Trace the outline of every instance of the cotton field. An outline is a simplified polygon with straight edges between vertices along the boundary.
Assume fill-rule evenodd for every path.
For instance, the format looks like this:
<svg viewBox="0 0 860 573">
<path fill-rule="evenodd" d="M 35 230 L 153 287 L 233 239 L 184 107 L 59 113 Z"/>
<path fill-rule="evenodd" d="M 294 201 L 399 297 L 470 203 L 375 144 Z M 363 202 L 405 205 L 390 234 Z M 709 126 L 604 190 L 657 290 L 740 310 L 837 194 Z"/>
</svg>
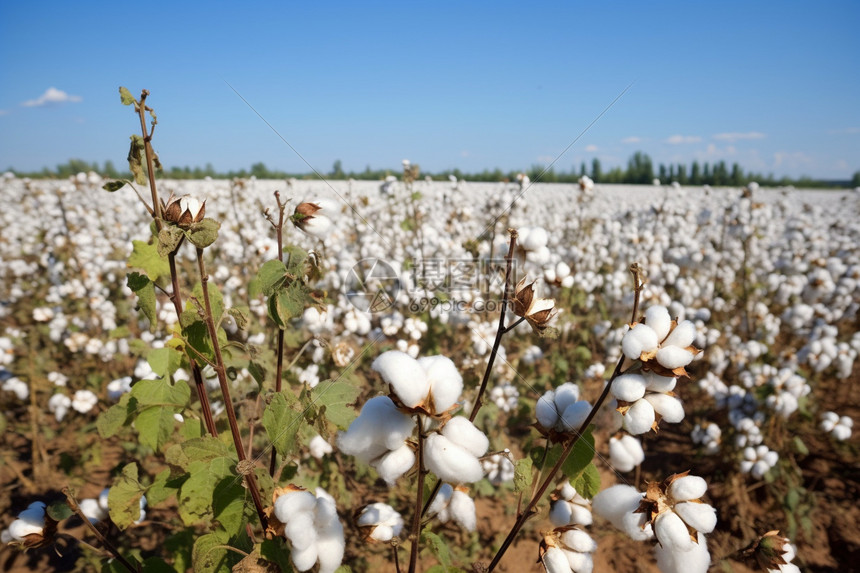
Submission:
<svg viewBox="0 0 860 573">
<path fill-rule="evenodd" d="M 856 437 L 852 427 L 860 412 L 860 192 L 781 189 L 603 185 L 584 178 L 578 185 L 423 180 L 408 161 L 403 171 L 383 181 L 157 180 L 164 218 L 153 222 L 151 188 L 136 183 L 108 193 L 100 176 L 90 172 L 67 181 L 25 180 L 6 173 L 0 181 L 0 405 L 3 413 L 0 475 L 4 562 L 21 569 L 98 570 L 105 556 L 71 541 L 58 541 L 59 531 L 98 546 L 82 515 L 127 558 L 180 571 L 228 571 L 243 555 L 214 549 L 227 545 L 298 571 L 428 569 L 432 566 L 547 572 L 633 571 L 821 571 L 838 568 L 860 550 Z M 195 225 L 210 219 L 220 224 L 214 243 L 194 243 Z M 52 515 L 52 502 L 71 502 L 62 488 L 75 490 L 82 514 Z M 210 434 L 209 455 L 197 460 L 184 445 Z M 178 228 L 168 256 L 157 248 L 167 228 Z M 301 285 L 303 300 L 280 298 L 290 284 Z M 279 257 L 279 223 L 285 258 L 276 275 L 266 274 Z M 236 419 L 245 454 L 229 438 Z M 273 419 L 276 406 L 303 415 Z M 200 472 L 214 477 L 206 488 L 195 481 Z M 178 283 L 184 307 L 171 297 Z M 251 500 L 257 479 L 263 500 Z"/>
</svg>

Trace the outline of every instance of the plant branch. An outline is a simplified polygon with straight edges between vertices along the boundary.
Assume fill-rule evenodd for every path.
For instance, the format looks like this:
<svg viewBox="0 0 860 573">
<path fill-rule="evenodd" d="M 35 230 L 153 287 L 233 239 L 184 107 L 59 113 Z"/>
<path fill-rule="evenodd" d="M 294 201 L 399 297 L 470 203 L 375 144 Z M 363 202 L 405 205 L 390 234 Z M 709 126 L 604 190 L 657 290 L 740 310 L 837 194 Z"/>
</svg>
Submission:
<svg viewBox="0 0 860 573">
<path fill-rule="evenodd" d="M 275 196 L 279 211 L 278 221 L 277 224 L 272 223 L 276 229 L 278 252 L 278 260 L 284 263 L 283 248 L 283 232 L 284 218 L 286 203 L 281 202 L 279 191 L 275 191 Z M 282 388 L 283 363 L 285 330 L 279 327 L 277 341 L 277 361 L 275 379 L 275 392 L 281 392 Z M 272 447 L 269 468 L 269 475 L 273 477 L 276 469 L 276 459 L 277 453 L 275 448 Z"/>
<path fill-rule="evenodd" d="M 115 546 L 108 541 L 100 531 L 96 528 L 85 514 L 81 510 L 69 487 L 67 486 L 62 489 L 62 492 L 66 497 L 67 502 L 70 508 L 83 522 L 95 536 L 102 545 L 107 550 L 129 571 L 133 573 L 140 573 L 141 570 L 139 565 L 136 567 L 121 555 Z"/>
<path fill-rule="evenodd" d="M 242 443 L 237 421 L 231 398 L 227 381 L 225 364 L 223 359 L 212 312 L 208 286 L 208 277 L 203 259 L 203 249 L 197 247 L 197 260 L 206 315 L 205 320 L 214 351 L 216 361 L 215 368 L 218 377 L 226 412 L 230 427 L 240 466 L 246 461 L 245 449 Z M 268 522 L 264 512 L 260 491 L 253 471 L 242 472 L 246 480 L 264 531 L 266 530 Z"/>
<path fill-rule="evenodd" d="M 424 483 L 426 472 L 424 465 L 423 447 L 425 437 L 423 425 L 420 415 L 418 417 L 418 473 L 416 503 L 412 526 L 411 538 L 412 542 L 410 553 L 410 558 L 409 573 L 415 573 L 417 565 L 417 561 L 419 550 L 421 519 L 423 513 L 422 508 L 424 489 Z"/>
</svg>

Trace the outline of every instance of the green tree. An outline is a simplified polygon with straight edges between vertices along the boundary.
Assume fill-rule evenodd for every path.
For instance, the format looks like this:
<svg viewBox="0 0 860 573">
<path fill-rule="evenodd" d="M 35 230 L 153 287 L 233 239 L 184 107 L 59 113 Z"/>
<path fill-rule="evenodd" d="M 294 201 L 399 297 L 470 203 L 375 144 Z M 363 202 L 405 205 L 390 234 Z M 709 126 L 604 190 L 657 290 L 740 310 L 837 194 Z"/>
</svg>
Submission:
<svg viewBox="0 0 860 573">
<path fill-rule="evenodd" d="M 698 161 L 693 161 L 691 168 L 690 180 L 690 184 L 695 185 L 700 185 L 703 183 L 702 179 L 701 168 Z"/>
<path fill-rule="evenodd" d="M 626 180 L 631 183 L 650 184 L 654 178 L 653 164 L 651 158 L 645 153 L 637 151 L 628 161 L 627 175 Z"/>
<path fill-rule="evenodd" d="M 340 159 L 334 160 L 334 162 L 330 176 L 335 179 L 345 179 L 345 174 L 342 167 L 342 163 Z"/>
<path fill-rule="evenodd" d="M 592 161 L 591 175 L 590 176 L 593 181 L 598 182 L 600 181 L 602 177 L 601 164 L 598 158 L 595 157 Z"/>
<path fill-rule="evenodd" d="M 853 174 L 853 176 L 851 182 L 851 186 L 855 188 L 860 186 L 860 169 Z"/>
</svg>

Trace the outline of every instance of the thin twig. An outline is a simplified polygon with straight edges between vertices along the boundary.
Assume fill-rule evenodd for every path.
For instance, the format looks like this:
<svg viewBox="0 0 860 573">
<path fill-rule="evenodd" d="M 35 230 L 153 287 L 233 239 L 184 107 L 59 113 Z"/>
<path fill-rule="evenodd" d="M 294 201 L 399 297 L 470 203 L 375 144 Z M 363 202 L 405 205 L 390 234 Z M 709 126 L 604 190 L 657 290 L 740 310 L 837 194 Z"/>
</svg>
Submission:
<svg viewBox="0 0 860 573">
<path fill-rule="evenodd" d="M 141 570 L 139 565 L 136 567 L 123 557 L 114 545 L 109 542 L 82 511 L 68 486 L 61 489 L 71 510 L 79 517 L 95 536 L 105 549 L 109 551 L 126 569 L 133 573 L 140 573 Z"/>
<path fill-rule="evenodd" d="M 411 536 L 412 542 L 410 553 L 410 558 L 409 573 L 415 573 L 417 565 L 417 561 L 419 550 L 420 530 L 424 489 L 424 483 L 426 472 L 424 465 L 424 461 L 423 450 L 425 435 L 422 421 L 419 414 L 418 423 L 418 475 L 417 484 L 416 505 L 413 519 Z"/>
</svg>

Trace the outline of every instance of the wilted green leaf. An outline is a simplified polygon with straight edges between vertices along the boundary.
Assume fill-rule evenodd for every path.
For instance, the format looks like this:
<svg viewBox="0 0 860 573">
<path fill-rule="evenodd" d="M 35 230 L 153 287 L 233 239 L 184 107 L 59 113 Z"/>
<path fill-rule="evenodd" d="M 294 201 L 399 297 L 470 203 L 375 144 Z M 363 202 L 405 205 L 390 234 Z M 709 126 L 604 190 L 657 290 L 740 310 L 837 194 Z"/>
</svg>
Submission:
<svg viewBox="0 0 860 573">
<path fill-rule="evenodd" d="M 248 307 L 232 307 L 226 312 L 232 317 L 235 322 L 237 327 L 241 330 L 246 330 L 249 320 L 248 315 L 249 310 Z"/>
<path fill-rule="evenodd" d="M 141 185 L 146 183 L 143 166 L 143 159 L 145 152 L 145 148 L 143 138 L 139 135 L 133 134 L 130 138 L 131 142 L 129 152 L 127 158 L 130 170 L 133 175 L 135 182 Z"/>
<path fill-rule="evenodd" d="M 59 522 L 70 517 L 74 513 L 65 501 L 57 501 L 48 505 L 46 509 L 46 514 L 56 521 Z"/>
<path fill-rule="evenodd" d="M 177 250 L 178 247 L 185 234 L 181 228 L 172 225 L 164 224 L 158 234 L 158 244 L 157 251 L 160 256 L 165 257 Z"/>
<path fill-rule="evenodd" d="M 295 397 L 291 393 L 279 392 L 273 395 L 263 414 L 262 421 L 270 440 L 279 455 L 285 456 L 290 454 L 296 449 L 296 435 L 303 421 L 302 413 L 297 410 Z"/>
<path fill-rule="evenodd" d="M 451 566 L 451 558 L 449 550 L 447 546 L 442 538 L 428 529 L 424 529 L 421 534 L 421 543 L 428 547 L 431 552 L 443 567 L 447 568 Z"/>
<path fill-rule="evenodd" d="M 110 181 L 106 183 L 101 187 L 108 192 L 114 192 L 120 189 L 125 186 L 127 182 L 123 180 L 113 180 L 115 181 Z"/>
<path fill-rule="evenodd" d="M 531 485 L 533 477 L 532 476 L 533 464 L 531 458 L 525 458 L 518 460 L 515 464 L 515 468 L 514 483 L 515 491 L 519 492 L 524 490 Z"/>
<path fill-rule="evenodd" d="M 325 407 L 324 414 L 326 419 L 341 429 L 346 429 L 356 417 L 354 404 L 361 391 L 358 387 L 345 380 L 338 380 L 334 381 L 325 381 L 317 385 L 311 392 L 312 401 L 320 408 Z"/>
<path fill-rule="evenodd" d="M 159 255 L 157 245 L 137 240 L 133 240 L 133 250 L 129 258 L 127 265 L 129 267 L 142 269 L 152 282 L 157 282 L 161 276 L 170 277 L 170 271 L 167 259 Z"/>
<path fill-rule="evenodd" d="M 255 297 L 261 294 L 268 296 L 286 280 L 286 266 L 279 260 L 276 259 L 265 262 L 259 270 L 249 286 L 249 290 L 250 296 Z"/>
<path fill-rule="evenodd" d="M 127 88 L 120 86 L 119 91 L 121 98 L 121 103 L 124 105 L 131 105 L 137 102 L 136 100 L 129 90 Z"/>
<path fill-rule="evenodd" d="M 190 242 L 199 248 L 205 248 L 217 241 L 218 231 L 221 227 L 219 222 L 209 218 L 205 218 L 197 223 L 193 223 L 186 234 Z"/>
<path fill-rule="evenodd" d="M 138 469 L 136 463 L 132 462 L 123 467 L 120 474 L 109 489 L 108 498 L 109 513 L 112 521 L 122 530 L 134 523 L 140 516 L 140 500 L 145 490 L 138 480 Z"/>
<path fill-rule="evenodd" d="M 137 272 L 132 272 L 127 275 L 127 286 L 138 296 L 138 307 L 149 322 L 151 332 L 155 332 L 157 325 L 155 284 L 147 276 Z"/>
<path fill-rule="evenodd" d="M 212 533 L 202 535 L 196 539 L 192 552 L 192 560 L 195 573 L 230 573 L 233 565 L 241 559 L 240 555 L 228 549 L 229 535 L 225 532 L 217 531 Z"/>
</svg>

